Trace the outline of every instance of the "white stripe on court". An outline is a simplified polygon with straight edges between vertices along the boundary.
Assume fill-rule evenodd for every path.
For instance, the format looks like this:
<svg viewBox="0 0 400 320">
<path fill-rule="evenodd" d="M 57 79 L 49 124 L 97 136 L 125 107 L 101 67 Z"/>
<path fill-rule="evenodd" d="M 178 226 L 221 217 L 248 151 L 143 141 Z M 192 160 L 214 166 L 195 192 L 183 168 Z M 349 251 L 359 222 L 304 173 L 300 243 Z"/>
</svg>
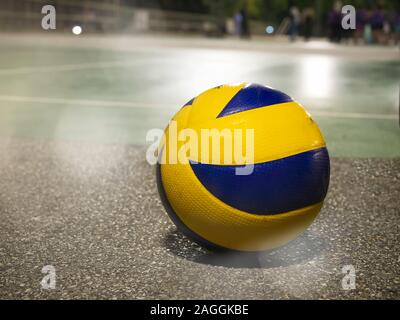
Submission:
<svg viewBox="0 0 400 320">
<path fill-rule="evenodd" d="M 72 99 L 54 98 L 40 97 L 18 96 L 6 96 L 0 95 L 0 102 L 16 102 L 33 103 L 54 104 L 58 104 L 76 106 L 74 105 L 87 106 L 114 107 L 137 108 L 165 108 L 166 105 L 134 102 L 120 101 L 98 100 Z"/>
<path fill-rule="evenodd" d="M 167 104 L 159 104 L 139 102 L 118 101 L 100 100 L 72 99 L 42 97 L 22 96 L 0 95 L 0 102 L 13 102 L 32 103 L 57 104 L 75 106 L 113 107 L 134 108 L 149 108 L 158 109 L 170 107 L 173 108 L 177 108 L 180 106 L 175 106 L 171 103 Z M 323 111 L 312 109 L 306 109 L 314 116 L 320 117 L 335 118 L 360 119 L 392 120 L 397 120 L 400 116 L 396 114 L 359 113 L 342 112 L 328 111 Z"/>
<path fill-rule="evenodd" d="M 399 119 L 399 115 L 397 114 L 387 114 L 365 113 L 358 113 L 342 112 L 326 111 L 322 111 L 312 110 L 308 109 L 312 115 L 313 116 L 321 117 L 338 118 L 344 118 L 363 119 L 367 119 L 388 120 L 395 120 Z"/>
<path fill-rule="evenodd" d="M 120 61 L 98 62 L 73 64 L 59 65 L 49 66 L 29 67 L 25 67 L 5 69 L 0 69 L 0 75 L 14 75 L 34 73 L 44 73 L 66 71 L 70 71 L 101 68 L 126 67 L 137 65 L 141 65 L 149 60 L 140 59 L 142 60 L 126 61 Z"/>
</svg>

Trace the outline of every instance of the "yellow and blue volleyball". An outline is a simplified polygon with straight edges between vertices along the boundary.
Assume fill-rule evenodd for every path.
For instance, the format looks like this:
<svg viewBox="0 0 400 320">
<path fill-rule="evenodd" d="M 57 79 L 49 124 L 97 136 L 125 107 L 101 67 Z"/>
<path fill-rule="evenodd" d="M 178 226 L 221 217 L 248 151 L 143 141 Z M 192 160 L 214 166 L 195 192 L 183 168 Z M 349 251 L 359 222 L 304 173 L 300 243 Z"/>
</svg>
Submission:
<svg viewBox="0 0 400 320">
<path fill-rule="evenodd" d="M 252 161 L 253 168 L 250 174 L 237 174 L 237 169 L 247 164 L 233 159 L 228 162 L 215 162 L 212 157 L 204 157 L 205 153 L 212 153 L 212 148 L 199 149 L 193 154 L 187 154 L 187 161 L 170 162 L 168 155 L 172 138 L 168 133 L 167 127 L 159 156 L 165 159 L 157 164 L 157 183 L 161 199 L 168 214 L 179 230 L 195 241 L 209 248 L 221 248 L 242 251 L 263 251 L 281 246 L 294 239 L 304 232 L 314 220 L 320 211 L 328 189 L 330 173 L 330 163 L 325 141 L 317 124 L 303 106 L 281 91 L 263 85 L 245 84 L 225 85 L 210 89 L 194 98 L 181 108 L 173 118 L 178 131 L 189 129 L 200 137 L 202 129 L 235 130 L 252 129 L 254 134 L 253 141 L 254 147 Z M 182 147 L 186 141 L 176 141 L 177 148 Z"/>
</svg>

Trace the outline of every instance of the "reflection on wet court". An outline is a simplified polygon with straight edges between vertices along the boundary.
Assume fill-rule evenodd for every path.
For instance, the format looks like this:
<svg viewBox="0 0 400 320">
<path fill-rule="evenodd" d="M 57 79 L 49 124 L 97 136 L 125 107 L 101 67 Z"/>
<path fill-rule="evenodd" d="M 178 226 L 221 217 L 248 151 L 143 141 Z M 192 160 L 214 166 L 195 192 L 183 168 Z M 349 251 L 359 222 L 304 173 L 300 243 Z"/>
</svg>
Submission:
<svg viewBox="0 0 400 320">
<path fill-rule="evenodd" d="M 320 42 L 313 42 L 298 45 L 282 44 L 278 46 L 259 41 L 257 46 L 242 45 L 239 41 L 229 40 L 226 49 L 214 40 L 195 40 L 171 39 L 172 45 L 164 38 L 162 42 L 141 37 L 126 37 L 106 39 L 47 37 L 31 40 L 23 37 L 19 40 L 6 38 L 1 44 L 0 97 L 1 106 L 0 131 L 3 137 L 20 137 L 144 145 L 147 129 L 162 128 L 174 112 L 189 99 L 210 87 L 226 83 L 253 82 L 264 84 L 283 90 L 302 103 L 317 120 L 325 134 L 332 156 L 378 157 L 390 157 L 399 156 L 400 146 L 398 119 L 398 106 L 400 65 L 396 48 L 341 47 Z M 386 144 L 393 146 L 387 149 Z"/>
</svg>

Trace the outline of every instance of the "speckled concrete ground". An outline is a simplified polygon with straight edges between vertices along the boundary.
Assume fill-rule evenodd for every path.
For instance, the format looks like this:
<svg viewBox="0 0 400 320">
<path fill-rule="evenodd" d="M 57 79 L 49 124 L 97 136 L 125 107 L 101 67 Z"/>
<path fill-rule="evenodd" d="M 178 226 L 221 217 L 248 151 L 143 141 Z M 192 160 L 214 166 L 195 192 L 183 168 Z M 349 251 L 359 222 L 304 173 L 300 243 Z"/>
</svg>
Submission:
<svg viewBox="0 0 400 320">
<path fill-rule="evenodd" d="M 144 161 L 145 148 L 128 146 L 1 139 L 0 145 L 0 298 L 53 298 L 72 299 L 83 298 L 162 299 L 213 298 L 255 299 L 320 298 L 356 299 L 377 298 L 400 299 L 400 250 L 399 246 L 400 200 L 400 160 L 359 160 L 332 158 L 331 185 L 326 204 L 317 220 L 303 236 L 285 247 L 259 256 L 216 255 L 205 251 L 181 236 L 167 217 L 158 198 L 155 184 L 154 169 Z M 341 288 L 342 266 L 352 264 L 356 269 L 356 290 L 346 291 Z M 45 264 L 56 267 L 57 281 L 55 290 L 41 290 L 42 268 Z"/>
</svg>

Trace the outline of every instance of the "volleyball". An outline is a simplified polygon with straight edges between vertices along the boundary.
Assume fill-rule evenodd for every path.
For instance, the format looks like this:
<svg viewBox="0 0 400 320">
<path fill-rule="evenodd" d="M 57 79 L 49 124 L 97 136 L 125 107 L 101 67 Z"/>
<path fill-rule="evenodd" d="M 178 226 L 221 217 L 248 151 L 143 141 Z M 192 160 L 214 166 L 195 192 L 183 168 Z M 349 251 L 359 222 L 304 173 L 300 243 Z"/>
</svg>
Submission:
<svg viewBox="0 0 400 320">
<path fill-rule="evenodd" d="M 159 149 L 159 160 L 157 166 L 157 183 L 162 202 L 170 218 L 185 235 L 200 244 L 209 248 L 219 248 L 241 251 L 263 251 L 281 246 L 296 238 L 308 228 L 320 212 L 328 189 L 330 173 L 329 156 L 325 141 L 317 124 L 303 106 L 285 93 L 264 85 L 243 83 L 231 85 L 224 85 L 208 90 L 189 101 L 175 115 L 165 130 L 164 137 Z"/>
</svg>

